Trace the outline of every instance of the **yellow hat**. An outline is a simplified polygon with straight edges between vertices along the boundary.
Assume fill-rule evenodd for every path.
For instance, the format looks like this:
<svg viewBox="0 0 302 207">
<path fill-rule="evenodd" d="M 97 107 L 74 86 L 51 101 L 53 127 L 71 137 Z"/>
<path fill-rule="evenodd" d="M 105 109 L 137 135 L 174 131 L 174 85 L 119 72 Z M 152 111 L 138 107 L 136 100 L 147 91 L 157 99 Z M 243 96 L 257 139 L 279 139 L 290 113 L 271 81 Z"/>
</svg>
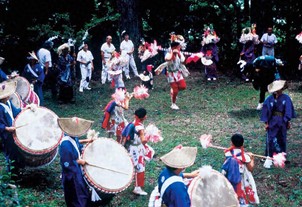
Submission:
<svg viewBox="0 0 302 207">
<path fill-rule="evenodd" d="M 58 124 L 62 131 L 69 135 L 73 137 L 76 137 L 84 135 L 91 127 L 94 121 L 86 120 L 81 118 L 75 117 L 71 118 L 58 118 Z"/>
</svg>

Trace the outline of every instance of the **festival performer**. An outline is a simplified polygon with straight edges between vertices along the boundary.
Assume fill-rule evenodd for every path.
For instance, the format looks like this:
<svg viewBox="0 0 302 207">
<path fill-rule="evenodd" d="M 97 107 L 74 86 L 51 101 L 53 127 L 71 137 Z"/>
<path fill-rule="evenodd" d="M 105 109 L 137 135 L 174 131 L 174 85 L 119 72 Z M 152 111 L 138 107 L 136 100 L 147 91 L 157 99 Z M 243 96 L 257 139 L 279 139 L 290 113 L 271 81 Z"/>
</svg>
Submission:
<svg viewBox="0 0 302 207">
<path fill-rule="evenodd" d="M 252 30 L 255 31 L 252 25 L 252 28 L 245 28 L 242 30 L 242 34 L 239 40 L 239 42 L 243 44 L 243 47 L 241 52 L 240 53 L 240 60 L 244 60 L 246 63 L 247 64 L 252 64 L 252 63 L 256 57 L 255 54 L 255 45 L 257 45 L 259 43 L 258 36 L 255 32 L 253 35 Z M 242 77 L 245 81 L 249 81 L 249 78 L 242 73 Z M 240 64 L 240 61 L 239 62 Z"/>
<path fill-rule="evenodd" d="M 142 81 L 142 85 L 143 85 L 150 90 L 154 89 L 153 88 L 153 70 L 154 66 L 152 65 L 147 65 L 146 68 L 143 73 L 139 75 L 139 76 Z"/>
<path fill-rule="evenodd" d="M 108 70 L 107 73 L 109 74 L 111 81 L 112 87 L 115 87 L 115 89 L 125 89 L 125 85 L 123 79 L 122 70 L 127 60 L 118 53 L 117 52 L 113 52 L 112 58 L 107 62 L 107 66 L 106 66 Z"/>
<path fill-rule="evenodd" d="M 201 41 L 202 46 L 201 51 L 204 55 L 205 56 L 201 58 L 202 63 L 205 67 L 205 71 L 206 77 L 208 81 L 215 80 L 217 80 L 217 65 L 219 60 L 218 53 L 218 48 L 216 44 L 220 41 L 220 38 L 219 38 L 214 30 L 212 25 L 209 26 L 211 27 L 206 27 L 204 31 L 203 38 L 202 43 Z"/>
<path fill-rule="evenodd" d="M 240 205 L 259 204 L 259 200 L 258 196 L 255 182 L 251 172 L 253 171 L 254 167 L 254 158 L 252 153 L 245 153 L 243 145 L 244 139 L 241 134 L 234 134 L 231 138 L 231 147 L 225 150 L 225 155 L 226 159 L 222 167 L 222 172 L 230 182 L 233 186 L 235 191 L 238 196 L 238 198 Z"/>
<path fill-rule="evenodd" d="M 128 110 L 129 108 L 129 103 L 132 97 L 132 95 L 128 93 L 126 93 L 124 89 L 116 89 L 115 93 L 112 96 L 113 99 L 107 104 L 104 110 L 104 115 L 102 123 L 102 128 L 107 130 L 108 134 L 108 137 L 113 137 L 114 134 L 117 138 L 117 142 L 121 143 L 122 133 L 122 131 L 128 123 L 124 116 L 124 110 Z"/>
<path fill-rule="evenodd" d="M 134 138 L 130 143 L 129 149 L 128 150 L 134 164 L 136 172 L 135 177 L 135 187 L 133 191 L 134 194 L 141 195 L 147 195 L 147 191 L 146 193 L 142 188 L 144 187 L 145 175 L 145 146 L 143 146 L 147 144 L 147 141 L 145 137 L 145 129 L 143 123 L 147 117 L 147 112 L 144 108 L 140 108 L 135 111 L 135 118 L 133 122 L 135 129 L 136 133 L 134 134 Z"/>
<path fill-rule="evenodd" d="M 263 35 L 260 40 L 263 45 L 262 52 L 262 56 L 266 55 L 275 57 L 274 56 L 274 49 L 275 45 L 278 41 L 277 42 L 277 37 L 273 33 L 273 29 L 272 27 L 268 27 L 267 29 L 267 33 L 263 34 Z"/>
<path fill-rule="evenodd" d="M 72 79 L 73 71 L 71 71 L 72 67 L 71 66 L 75 63 L 74 59 L 70 56 L 69 51 L 69 44 L 65 43 L 59 47 L 58 50 L 59 57 L 58 64 L 58 68 L 60 72 L 58 82 L 60 87 L 59 96 L 59 103 L 66 103 L 70 102 L 71 103 L 75 103 L 74 97 L 73 84 L 74 84 Z"/>
<path fill-rule="evenodd" d="M 110 42 L 112 42 L 112 38 L 109 34 L 106 38 L 106 42 L 103 44 L 102 45 L 100 51 L 101 49 L 102 67 L 102 84 L 105 84 L 107 79 L 110 83 L 111 79 L 111 78 L 109 74 L 108 73 L 108 63 L 111 58 L 113 53 L 115 50 L 115 46 Z"/>
<path fill-rule="evenodd" d="M 58 118 L 58 123 L 60 127 L 65 134 L 61 142 L 59 150 L 60 158 L 60 162 L 62 169 L 62 182 L 64 193 L 65 202 L 68 207 L 90 207 L 89 203 L 90 199 L 89 195 L 89 191 L 82 174 L 81 166 L 85 165 L 86 161 L 81 158 L 81 151 L 84 143 L 88 143 L 93 141 L 93 139 L 83 139 L 79 140 L 78 137 L 86 133 L 90 128 L 93 122 L 91 121 L 75 117 L 71 118 Z"/>
<path fill-rule="evenodd" d="M 296 40 L 299 41 L 300 44 L 302 44 L 302 32 L 301 32 L 296 36 Z M 299 58 L 299 62 L 298 69 L 300 72 L 302 69 L 302 54 Z"/>
<path fill-rule="evenodd" d="M 25 67 L 23 71 L 22 76 L 26 78 L 29 82 L 29 83 L 33 84 L 35 93 L 38 95 L 40 102 L 40 106 L 43 106 L 44 104 L 44 100 L 42 87 L 44 82 L 45 76 L 43 68 L 44 67 L 40 64 L 38 59 L 34 52 L 31 52 L 27 58 L 29 61 L 29 62 Z"/>
<path fill-rule="evenodd" d="M 93 61 L 94 58 L 90 50 L 88 50 L 88 45 L 85 41 L 83 44 L 82 50 L 79 51 L 77 56 L 77 60 L 80 64 L 81 74 L 81 80 L 79 90 L 79 92 L 83 92 L 83 89 L 90 90 L 92 89 L 89 87 L 89 83 L 91 79 L 92 71 L 94 70 L 94 66 Z"/>
<path fill-rule="evenodd" d="M 160 196 L 162 200 L 163 204 L 164 204 L 168 207 L 190 207 L 190 200 L 186 185 L 183 180 L 185 178 L 192 178 L 198 176 L 199 172 L 198 170 L 191 173 L 183 173 L 184 169 L 194 164 L 195 158 L 196 160 L 197 148 L 195 147 L 186 147 L 178 146 L 171 151 L 160 158 L 162 162 L 167 166 L 160 174 L 158 178 L 158 192 L 160 192 Z"/>
<path fill-rule="evenodd" d="M 261 119 L 265 124 L 265 128 L 267 131 L 266 147 L 265 152 L 265 156 L 273 157 L 273 154 L 282 152 L 286 153 L 287 147 L 287 130 L 290 129 L 290 123 L 291 119 L 296 117 L 295 111 L 293 105 L 291 98 L 286 94 L 283 93 L 283 91 L 286 87 L 286 81 L 282 80 L 276 80 L 269 85 L 268 88 L 269 93 L 273 93 L 267 97 L 262 108 Z"/>
<path fill-rule="evenodd" d="M 3 81 L 0 85 L 0 136 L 1 140 L 2 148 L 6 161 L 8 169 L 6 170 L 9 172 L 17 173 L 19 169 L 25 167 L 23 159 L 17 146 L 14 141 L 13 137 L 13 133 L 15 133 L 16 128 L 12 126 L 15 118 L 21 111 L 21 109 L 15 107 L 9 99 L 9 96 L 13 94 L 16 90 L 17 83 L 14 81 Z"/>
<path fill-rule="evenodd" d="M 184 64 L 185 58 L 182 52 L 181 51 L 181 46 L 179 42 L 178 41 L 174 41 L 172 42 L 171 43 L 171 50 L 165 55 L 166 67 L 167 71 L 166 72 L 167 79 L 170 84 L 171 90 L 170 89 L 171 101 L 172 103 L 171 108 L 175 110 L 178 110 L 179 108 L 176 104 L 177 96 L 179 91 L 182 90 L 186 89 L 186 83 L 183 76 L 187 76 L 189 74 Z M 160 70 L 156 70 L 158 75 L 161 71 Z"/>
<path fill-rule="evenodd" d="M 129 67 L 131 67 L 135 76 L 138 76 L 137 68 L 134 59 L 133 54 L 134 50 L 134 46 L 133 42 L 129 39 L 129 35 L 126 31 L 122 33 L 122 35 L 124 39 L 121 43 L 120 46 L 121 55 L 126 58 L 127 62 L 127 63 L 124 69 L 125 71 L 125 73 L 126 79 L 130 79 L 130 74 L 129 76 L 130 71 Z"/>
</svg>

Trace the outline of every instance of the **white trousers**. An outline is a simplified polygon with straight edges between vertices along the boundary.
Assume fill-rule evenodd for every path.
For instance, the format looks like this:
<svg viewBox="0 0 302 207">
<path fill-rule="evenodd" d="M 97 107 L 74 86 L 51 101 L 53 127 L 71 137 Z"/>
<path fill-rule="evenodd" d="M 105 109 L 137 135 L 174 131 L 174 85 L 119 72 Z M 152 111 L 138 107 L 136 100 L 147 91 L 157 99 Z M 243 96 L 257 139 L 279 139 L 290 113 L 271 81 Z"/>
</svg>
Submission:
<svg viewBox="0 0 302 207">
<path fill-rule="evenodd" d="M 109 58 L 107 59 L 105 59 L 105 65 L 103 62 L 102 66 L 102 70 L 101 77 L 102 84 L 105 84 L 107 79 L 110 83 L 112 79 L 108 73 L 108 68 L 107 64 L 109 60 Z"/>
<path fill-rule="evenodd" d="M 126 55 L 127 61 L 127 63 L 125 67 L 124 66 L 124 71 L 126 76 L 130 76 L 129 75 L 130 72 L 129 67 L 131 67 L 135 76 L 138 76 L 138 72 L 137 69 L 134 59 L 133 55 Z"/>
<path fill-rule="evenodd" d="M 88 76 L 89 80 L 91 80 L 92 69 L 91 68 L 90 63 L 88 67 L 84 66 L 80 66 L 81 72 L 81 78 L 80 85 L 80 89 L 84 89 L 88 87 L 89 83 L 89 82 L 86 80 Z"/>
</svg>

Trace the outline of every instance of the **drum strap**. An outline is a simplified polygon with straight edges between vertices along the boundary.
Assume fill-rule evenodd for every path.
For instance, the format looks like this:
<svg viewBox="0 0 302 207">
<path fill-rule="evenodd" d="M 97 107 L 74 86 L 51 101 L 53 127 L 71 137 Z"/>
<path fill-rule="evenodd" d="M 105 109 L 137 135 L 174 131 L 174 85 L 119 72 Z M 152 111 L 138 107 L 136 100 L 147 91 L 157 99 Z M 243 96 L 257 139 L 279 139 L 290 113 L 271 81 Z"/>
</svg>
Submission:
<svg viewBox="0 0 302 207">
<path fill-rule="evenodd" d="M 33 70 L 30 65 L 31 64 L 27 64 L 27 68 L 28 66 L 30 73 L 31 71 L 31 74 L 37 78 L 38 78 L 38 76 Z"/>
<path fill-rule="evenodd" d="M 80 153 L 77 145 L 74 139 L 73 140 L 70 136 L 67 136 L 63 137 L 63 138 L 61 142 L 62 143 L 64 141 L 70 141 L 72 145 L 73 145 L 76 150 L 78 154 L 78 158 L 80 158 Z"/>
<path fill-rule="evenodd" d="M 0 103 L 8 113 L 10 116 L 13 122 L 14 120 L 11 104 L 10 101 L 7 101 L 7 104 L 9 105 L 3 104 L 5 103 Z"/>
<path fill-rule="evenodd" d="M 176 175 L 169 177 L 163 184 L 161 188 L 160 194 L 162 198 L 167 188 L 171 185 L 176 182 L 179 182 L 184 183 L 183 180 L 183 178 L 179 176 Z"/>
</svg>

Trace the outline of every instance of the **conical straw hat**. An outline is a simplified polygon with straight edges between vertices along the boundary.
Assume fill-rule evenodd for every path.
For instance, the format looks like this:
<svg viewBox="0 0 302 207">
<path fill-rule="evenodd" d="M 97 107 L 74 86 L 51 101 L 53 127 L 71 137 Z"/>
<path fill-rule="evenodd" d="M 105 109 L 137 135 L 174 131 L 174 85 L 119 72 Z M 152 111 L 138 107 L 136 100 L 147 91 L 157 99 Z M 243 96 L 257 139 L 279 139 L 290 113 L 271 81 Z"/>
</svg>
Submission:
<svg viewBox="0 0 302 207">
<path fill-rule="evenodd" d="M 75 117 L 71 118 L 58 118 L 58 124 L 59 126 L 62 130 L 64 132 L 70 136 L 74 137 L 78 137 L 84 135 L 91 127 L 93 123 L 93 121 L 87 120 L 81 118 Z"/>
<path fill-rule="evenodd" d="M 194 164 L 196 158 L 197 152 L 197 147 L 182 147 L 180 148 L 176 148 L 171 151 L 165 155 L 160 158 L 164 163 L 166 165 L 170 167 L 181 169 L 179 168 L 185 168 L 190 166 Z"/>
<path fill-rule="evenodd" d="M 16 81 L 2 81 L 4 82 L 0 83 L 0 99 L 2 99 L 8 97 L 14 93 L 16 91 L 17 83 Z"/>
<path fill-rule="evenodd" d="M 277 80 L 268 85 L 268 92 L 271 93 L 278 91 L 284 88 L 286 81 L 282 80 Z"/>
</svg>

